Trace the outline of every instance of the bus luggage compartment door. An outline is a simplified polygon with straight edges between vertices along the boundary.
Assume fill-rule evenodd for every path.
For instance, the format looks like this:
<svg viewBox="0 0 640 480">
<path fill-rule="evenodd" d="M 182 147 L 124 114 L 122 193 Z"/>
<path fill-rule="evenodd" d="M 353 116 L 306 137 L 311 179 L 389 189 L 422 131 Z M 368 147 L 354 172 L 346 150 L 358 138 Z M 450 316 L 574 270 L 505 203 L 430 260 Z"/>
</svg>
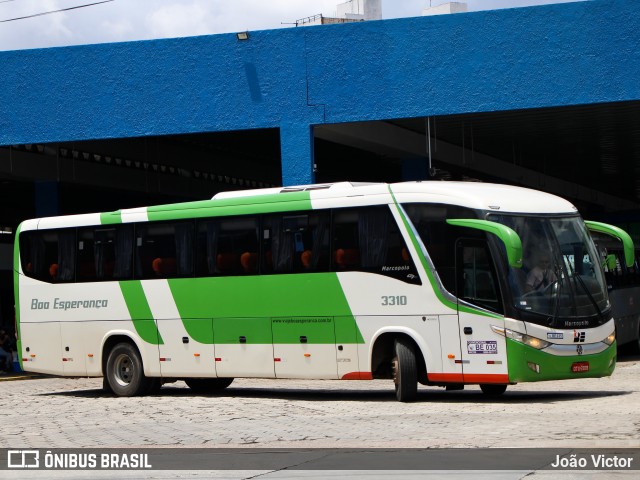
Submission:
<svg viewBox="0 0 640 480">
<path fill-rule="evenodd" d="M 338 379 L 336 348 L 335 323 L 333 317 L 282 317 L 272 319 L 275 372 L 277 378 L 300 378 L 333 379 Z"/>
</svg>

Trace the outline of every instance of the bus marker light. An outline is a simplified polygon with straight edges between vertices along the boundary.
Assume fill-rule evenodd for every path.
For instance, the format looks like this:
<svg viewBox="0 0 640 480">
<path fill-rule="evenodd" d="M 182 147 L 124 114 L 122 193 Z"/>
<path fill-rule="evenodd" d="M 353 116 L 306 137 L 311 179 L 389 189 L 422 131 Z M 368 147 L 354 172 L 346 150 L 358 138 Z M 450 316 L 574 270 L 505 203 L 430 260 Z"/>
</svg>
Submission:
<svg viewBox="0 0 640 480">
<path fill-rule="evenodd" d="M 23 363 L 24 362 L 29 361 L 29 359 L 27 358 L 22 358 Z"/>
<path fill-rule="evenodd" d="M 529 368 L 530 369 L 536 373 L 540 373 L 540 367 L 539 365 L 532 362 L 528 362 L 527 364 Z"/>
<path fill-rule="evenodd" d="M 216 362 L 220 362 L 223 360 L 219 357 L 216 357 L 215 360 Z"/>
<path fill-rule="evenodd" d="M 194 353 L 194 357 L 200 357 L 200 354 L 198 353 Z"/>
<path fill-rule="evenodd" d="M 94 354 L 88 354 L 89 359 L 90 358 L 93 358 L 94 356 Z"/>
<path fill-rule="evenodd" d="M 35 354 L 31 354 L 30 356 L 31 358 L 35 358 L 37 356 Z"/>
<path fill-rule="evenodd" d="M 311 354 L 307 353 L 306 354 L 305 352 L 304 357 L 308 357 L 307 358 L 311 356 Z"/>
<path fill-rule="evenodd" d="M 281 360 L 281 358 L 274 358 L 275 363 L 276 362 L 280 362 Z"/>
<path fill-rule="evenodd" d="M 450 359 L 454 359 L 455 357 L 455 355 L 453 354 L 448 354 L 448 358 Z"/>
</svg>

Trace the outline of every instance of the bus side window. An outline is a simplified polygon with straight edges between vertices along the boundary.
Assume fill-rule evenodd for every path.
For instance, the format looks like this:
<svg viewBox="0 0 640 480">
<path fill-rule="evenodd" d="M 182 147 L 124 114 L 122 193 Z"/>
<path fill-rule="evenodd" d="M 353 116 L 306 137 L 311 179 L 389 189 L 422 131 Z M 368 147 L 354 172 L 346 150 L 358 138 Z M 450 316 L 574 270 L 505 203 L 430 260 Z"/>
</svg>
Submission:
<svg viewBox="0 0 640 480">
<path fill-rule="evenodd" d="M 329 262 L 329 214 L 326 210 L 315 212 L 291 212 L 269 215 L 264 218 L 262 229 L 262 241 L 263 258 L 262 273 L 299 273 L 328 271 Z"/>
<path fill-rule="evenodd" d="M 224 217 L 200 220 L 197 225 L 196 246 L 196 276 L 220 276 L 253 275 L 258 273 L 259 258 L 258 237 L 258 218 L 253 216 L 244 216 L 242 217 Z"/>
<path fill-rule="evenodd" d="M 95 228 L 83 228 L 78 230 L 77 245 L 77 268 L 76 277 L 78 282 L 89 282 L 98 280 L 97 267 L 102 266 L 101 257 L 103 257 L 105 252 L 103 248 L 104 244 L 98 240 L 96 243 L 94 235 Z"/>
<path fill-rule="evenodd" d="M 333 215 L 333 236 L 332 241 L 333 263 L 335 271 L 356 271 L 361 270 L 360 245 L 360 238 L 358 232 L 358 211 L 355 209 L 335 209 Z"/>
<path fill-rule="evenodd" d="M 332 247 L 335 271 L 361 271 L 385 275 L 408 283 L 421 284 L 420 279 L 406 244 L 400 232 L 397 224 L 387 205 L 370 207 L 362 207 L 355 209 L 334 209 L 333 226 L 333 243 Z"/>
<path fill-rule="evenodd" d="M 193 259 L 194 225 L 192 221 L 145 223 L 136 225 L 136 265 L 135 278 L 140 279 L 186 277 L 193 275 Z"/>
<path fill-rule="evenodd" d="M 77 270 L 76 277 L 78 282 L 86 282 L 130 279 L 132 273 L 133 231 L 132 225 L 119 225 L 115 226 L 106 226 L 88 227 L 79 229 L 77 242 L 78 252 Z"/>
<path fill-rule="evenodd" d="M 476 218 L 475 212 L 468 208 L 448 205 L 430 204 L 406 204 L 404 207 L 411 221 L 422 239 L 429 256 L 445 289 L 452 294 L 456 291 L 455 247 L 457 239 L 464 230 L 451 226 L 446 223 L 447 218 Z M 478 234 L 478 238 L 484 238 L 484 234 Z"/>
<path fill-rule="evenodd" d="M 23 233 L 20 238 L 22 270 L 27 276 L 50 283 L 66 283 L 75 281 L 75 264 L 76 250 L 75 246 L 76 230 L 70 229 L 36 231 Z"/>
<path fill-rule="evenodd" d="M 20 255 L 22 271 L 26 276 L 41 280 L 49 281 L 48 274 L 45 277 L 45 244 L 44 239 L 40 232 L 36 231 L 21 232 L 19 239 L 20 247 Z"/>
</svg>

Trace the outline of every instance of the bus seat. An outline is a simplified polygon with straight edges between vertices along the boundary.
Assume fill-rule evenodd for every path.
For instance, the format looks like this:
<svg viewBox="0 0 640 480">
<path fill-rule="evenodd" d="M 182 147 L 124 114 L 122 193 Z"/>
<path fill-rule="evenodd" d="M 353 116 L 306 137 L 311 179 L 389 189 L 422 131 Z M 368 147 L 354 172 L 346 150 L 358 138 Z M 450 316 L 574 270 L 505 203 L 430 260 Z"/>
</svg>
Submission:
<svg viewBox="0 0 640 480">
<path fill-rule="evenodd" d="M 360 263 L 359 249 L 343 249 L 341 248 L 335 251 L 335 261 L 337 268 L 342 269 L 347 269 L 351 267 L 358 266 Z"/>
<path fill-rule="evenodd" d="M 78 265 L 78 275 L 83 278 L 94 278 L 96 274 L 95 269 L 95 262 L 83 262 Z"/>
<path fill-rule="evenodd" d="M 245 273 L 255 273 L 257 270 L 257 253 L 251 252 L 244 252 L 240 257 L 240 263 Z"/>
<path fill-rule="evenodd" d="M 238 254 L 232 253 L 219 253 L 216 258 L 216 263 L 218 271 L 222 273 L 226 273 L 236 271 L 240 265 L 239 264 L 239 258 Z"/>
<path fill-rule="evenodd" d="M 304 269 L 310 269 L 311 267 L 312 255 L 313 255 L 311 250 L 306 250 L 302 252 L 300 257 L 301 263 Z"/>
<path fill-rule="evenodd" d="M 115 263 L 114 261 L 108 261 L 103 264 L 103 272 L 104 278 L 113 278 L 114 273 Z"/>
<path fill-rule="evenodd" d="M 171 257 L 162 257 L 164 258 L 157 257 L 152 262 L 152 268 L 156 276 L 163 277 L 173 275 L 175 275 L 177 268 L 176 259 Z"/>
<path fill-rule="evenodd" d="M 401 251 L 402 260 L 406 263 L 408 263 L 410 259 L 410 256 L 408 251 L 404 246 Z"/>
<path fill-rule="evenodd" d="M 49 269 L 49 273 L 50 277 L 54 280 L 56 280 L 58 275 L 58 264 L 56 263 L 54 263 L 50 265 Z"/>
</svg>

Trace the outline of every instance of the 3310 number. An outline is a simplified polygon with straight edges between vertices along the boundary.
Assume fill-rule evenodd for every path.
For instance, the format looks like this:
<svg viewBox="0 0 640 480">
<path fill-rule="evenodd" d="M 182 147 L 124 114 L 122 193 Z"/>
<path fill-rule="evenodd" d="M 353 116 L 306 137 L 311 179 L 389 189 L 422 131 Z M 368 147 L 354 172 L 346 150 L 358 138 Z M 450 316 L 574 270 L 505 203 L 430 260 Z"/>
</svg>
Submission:
<svg viewBox="0 0 640 480">
<path fill-rule="evenodd" d="M 381 305 L 384 306 L 402 306 L 407 305 L 407 297 L 405 296 L 382 296 L 381 299 Z"/>
</svg>

